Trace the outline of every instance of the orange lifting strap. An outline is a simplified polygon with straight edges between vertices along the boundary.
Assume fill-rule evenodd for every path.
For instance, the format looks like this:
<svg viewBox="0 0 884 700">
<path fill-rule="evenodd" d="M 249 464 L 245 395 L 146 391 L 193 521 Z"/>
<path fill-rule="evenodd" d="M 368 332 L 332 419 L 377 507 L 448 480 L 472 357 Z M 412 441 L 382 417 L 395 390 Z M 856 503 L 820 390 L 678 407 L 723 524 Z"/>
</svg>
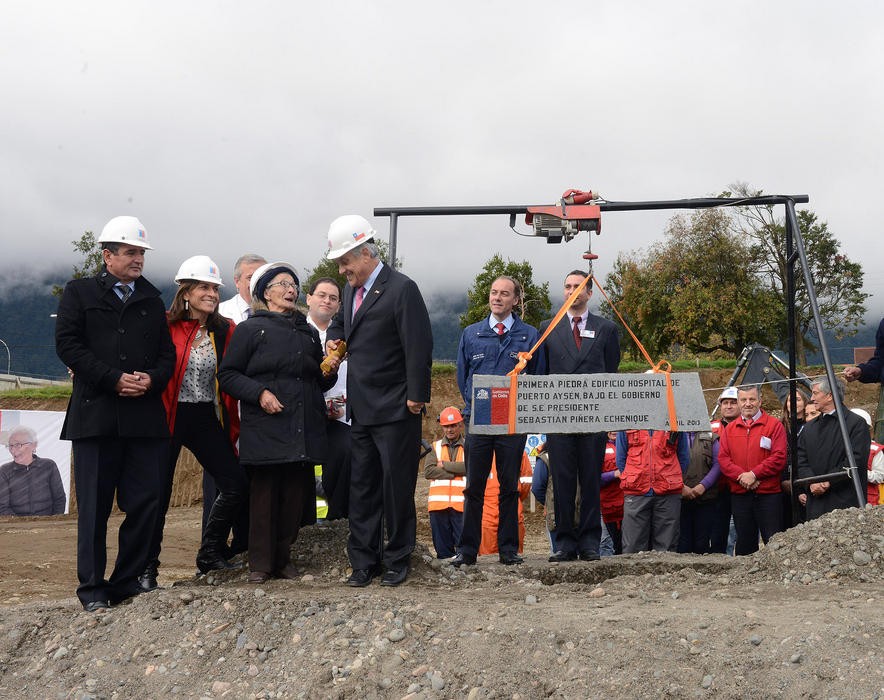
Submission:
<svg viewBox="0 0 884 700">
<path fill-rule="evenodd" d="M 671 381 L 671 364 L 664 359 L 655 364 L 644 347 L 625 321 L 615 306 L 610 300 L 595 277 L 591 275 L 585 278 L 571 294 L 561 307 L 535 345 L 527 352 L 519 352 L 516 366 L 508 374 L 510 381 L 508 421 L 508 434 L 515 434 L 515 427 L 518 386 L 518 376 L 548 336 L 567 312 L 573 302 L 588 283 L 592 279 L 604 298 L 614 311 L 621 322 L 636 344 L 642 354 L 649 364 L 654 373 L 661 373 L 665 375 L 670 426 L 670 430 L 677 430 L 678 424 L 673 391 Z"/>
</svg>

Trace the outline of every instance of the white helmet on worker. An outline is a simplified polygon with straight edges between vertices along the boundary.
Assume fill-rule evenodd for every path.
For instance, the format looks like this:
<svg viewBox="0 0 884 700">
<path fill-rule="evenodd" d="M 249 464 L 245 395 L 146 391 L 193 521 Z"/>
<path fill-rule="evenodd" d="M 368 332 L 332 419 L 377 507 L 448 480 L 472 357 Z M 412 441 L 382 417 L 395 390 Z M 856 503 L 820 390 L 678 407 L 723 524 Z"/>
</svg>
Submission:
<svg viewBox="0 0 884 700">
<path fill-rule="evenodd" d="M 151 250 L 145 228 L 138 218 L 131 216 L 118 216 L 111 219 L 104 227 L 98 239 L 98 243 L 123 243 L 139 247 L 144 249 Z"/>
<path fill-rule="evenodd" d="M 376 232 L 366 218 L 359 215 L 345 215 L 335 219 L 330 225 L 328 233 L 328 249 L 327 258 L 333 260 L 338 258 L 360 245 L 374 239 Z"/>
<path fill-rule="evenodd" d="M 738 391 L 737 387 L 733 386 L 728 386 L 723 390 L 718 399 L 719 402 L 726 399 L 738 400 Z"/>
<path fill-rule="evenodd" d="M 872 421 L 871 416 L 868 412 L 861 408 L 852 408 L 851 411 L 865 420 L 865 421 L 870 429 L 872 426 Z"/>
<path fill-rule="evenodd" d="M 181 265 L 174 279 L 177 284 L 189 280 L 206 282 L 223 286 L 223 284 L 218 267 L 212 259 L 204 255 L 196 255 L 185 260 Z"/>
</svg>

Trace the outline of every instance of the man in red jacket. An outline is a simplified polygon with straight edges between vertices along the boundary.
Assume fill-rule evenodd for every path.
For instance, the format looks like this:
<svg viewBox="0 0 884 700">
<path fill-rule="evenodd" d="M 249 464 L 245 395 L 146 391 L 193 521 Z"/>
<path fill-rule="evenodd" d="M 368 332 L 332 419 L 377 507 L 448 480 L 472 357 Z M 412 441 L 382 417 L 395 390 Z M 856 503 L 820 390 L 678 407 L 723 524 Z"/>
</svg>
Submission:
<svg viewBox="0 0 884 700">
<path fill-rule="evenodd" d="M 785 431 L 781 423 L 761 409 L 759 386 L 751 385 L 738 388 L 739 417 L 728 424 L 721 435 L 719 457 L 720 470 L 728 477 L 731 493 L 732 512 L 737 536 L 735 555 L 750 554 L 758 550 L 758 536 L 766 543 L 771 536 L 782 529 L 781 475 L 786 463 L 787 441 Z"/>
</svg>

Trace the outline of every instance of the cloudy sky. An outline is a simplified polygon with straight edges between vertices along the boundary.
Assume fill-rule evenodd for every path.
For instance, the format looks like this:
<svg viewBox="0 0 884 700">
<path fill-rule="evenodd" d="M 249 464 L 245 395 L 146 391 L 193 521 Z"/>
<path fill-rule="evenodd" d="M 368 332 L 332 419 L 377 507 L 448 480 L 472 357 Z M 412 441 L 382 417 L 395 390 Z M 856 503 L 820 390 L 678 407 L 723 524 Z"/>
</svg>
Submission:
<svg viewBox="0 0 884 700">
<path fill-rule="evenodd" d="M 165 284 L 184 257 L 208 253 L 229 274 L 237 254 L 253 251 L 310 269 L 324 254 L 328 224 L 335 216 L 389 206 L 552 204 L 567 187 L 592 188 L 611 200 L 677 199 L 715 194 L 737 180 L 776 194 L 809 194 L 811 208 L 830 225 L 850 257 L 864 262 L 872 307 L 883 305 L 884 277 L 869 264 L 880 250 L 877 210 L 881 183 L 884 45 L 880 39 L 884 5 L 872 2 L 527 2 L 270 2 L 199 1 L 55 2 L 5 0 L 0 11 L 0 139 L 0 227 L 4 243 L 0 278 L 16 279 L 23 271 L 76 262 L 69 242 L 120 213 L 141 217 L 155 249 L 148 259 L 147 277 Z M 430 292 L 465 289 L 491 253 L 535 261 L 536 276 L 557 290 L 563 272 L 581 264 L 582 241 L 559 246 L 512 234 L 504 217 L 401 219 L 399 247 L 405 271 Z M 595 270 L 603 276 L 619 252 L 641 248 L 660 238 L 670 213 L 608 213 L 592 248 L 602 257 Z M 374 223 L 385 237 L 389 222 L 378 218 Z"/>
</svg>

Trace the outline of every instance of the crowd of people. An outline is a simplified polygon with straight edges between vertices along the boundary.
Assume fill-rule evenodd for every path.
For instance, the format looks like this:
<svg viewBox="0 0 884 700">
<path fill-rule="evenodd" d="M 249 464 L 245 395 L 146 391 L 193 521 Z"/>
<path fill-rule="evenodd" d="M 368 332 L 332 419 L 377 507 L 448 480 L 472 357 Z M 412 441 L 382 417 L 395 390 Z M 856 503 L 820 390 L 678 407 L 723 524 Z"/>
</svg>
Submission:
<svg viewBox="0 0 884 700">
<path fill-rule="evenodd" d="M 71 440 L 78 507 L 78 596 L 85 610 L 94 612 L 158 587 L 163 530 L 179 451 L 187 446 L 204 468 L 204 519 L 196 565 L 201 573 L 237 566 L 235 556 L 244 552 L 250 584 L 299 576 L 290 554 L 301 526 L 316 520 L 316 494 L 324 499 L 324 516 L 348 518 L 349 586 L 398 586 L 408 578 L 416 537 L 415 492 L 421 457 L 421 427 L 430 395 L 433 340 L 427 308 L 415 282 L 381 261 L 370 222 L 359 215 L 335 218 L 328 230 L 328 256 L 346 279 L 343 289 L 331 278 L 317 279 L 304 291 L 294 265 L 244 254 L 234 267 L 235 296 L 221 303 L 222 275 L 212 258 L 198 254 L 183 261 L 175 278 L 178 288 L 169 310 L 143 274 L 145 252 L 152 249 L 144 226 L 133 216 L 114 217 L 101 231 L 102 269 L 96 277 L 71 280 L 64 289 L 57 312 L 56 348 L 74 380 L 61 438 Z M 542 498 L 549 508 L 550 562 L 595 561 L 604 553 L 627 553 L 650 549 L 699 552 L 726 551 L 732 519 L 737 554 L 749 553 L 783 526 L 783 480 L 787 451 L 786 428 L 761 409 L 758 387 L 729 388 L 720 397 L 721 419 L 704 432 L 684 433 L 636 429 L 621 432 L 549 435 L 533 478 L 545 472 Z M 617 326 L 587 309 L 592 294 L 585 271 L 567 273 L 562 290 L 571 301 L 566 313 L 534 329 L 517 315 L 523 291 L 518 280 L 502 275 L 490 283 L 488 317 L 463 330 L 457 356 L 457 378 L 464 408 L 446 407 L 438 416 L 444 436 L 425 455 L 423 474 L 430 481 L 428 505 L 435 553 L 457 567 L 476 564 L 478 555 L 496 553 L 502 565 L 520 565 L 524 538 L 521 504 L 533 482 L 524 435 L 484 435 L 469 431 L 474 375 L 507 375 L 544 332 L 546 340 L 524 369 L 529 374 L 616 373 L 621 354 Z M 812 477 L 800 495 L 808 518 L 852 503 L 833 420 L 833 386 L 818 381 L 811 399 L 823 415 L 802 427 L 798 440 L 798 477 Z M 115 500 L 124 513 L 116 562 L 107 577 L 106 525 Z M 869 429 L 859 430 L 860 417 L 849 421 L 854 458 L 865 467 L 870 452 Z M 17 464 L 36 468 L 32 435 L 9 436 Z M 41 496 L 40 508 L 55 509 L 54 498 Z M 306 314 L 297 304 L 306 290 Z"/>
</svg>

